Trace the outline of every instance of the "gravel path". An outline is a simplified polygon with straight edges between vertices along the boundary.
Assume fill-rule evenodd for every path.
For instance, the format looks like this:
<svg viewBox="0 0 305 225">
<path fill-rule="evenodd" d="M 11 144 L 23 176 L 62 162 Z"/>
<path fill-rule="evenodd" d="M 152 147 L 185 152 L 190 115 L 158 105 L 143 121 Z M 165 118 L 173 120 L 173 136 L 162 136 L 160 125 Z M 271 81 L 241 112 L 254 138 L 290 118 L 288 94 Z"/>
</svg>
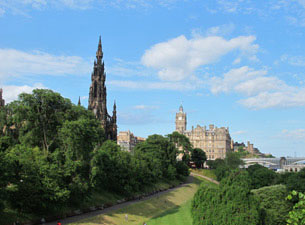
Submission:
<svg viewBox="0 0 305 225">
<path fill-rule="evenodd" d="M 209 177 L 195 173 L 191 173 L 191 176 L 198 176 L 202 178 L 207 180 L 216 184 L 219 184 L 219 182 Z"/>
<path fill-rule="evenodd" d="M 165 193 L 167 193 L 177 189 L 185 186 L 193 181 L 193 179 L 192 175 L 190 176 L 189 176 L 186 182 L 186 183 L 180 185 L 176 187 L 162 191 L 157 193 L 143 198 L 139 200 L 133 200 L 118 204 L 115 205 L 104 209 L 102 210 L 98 210 L 91 212 L 81 214 L 76 216 L 70 217 L 60 220 L 61 224 L 64 225 L 80 221 L 81 220 L 107 213 L 112 211 L 120 209 L 132 204 L 154 198 Z M 57 221 L 52 221 L 54 222 L 48 222 L 43 225 L 56 225 L 57 223 Z"/>
</svg>

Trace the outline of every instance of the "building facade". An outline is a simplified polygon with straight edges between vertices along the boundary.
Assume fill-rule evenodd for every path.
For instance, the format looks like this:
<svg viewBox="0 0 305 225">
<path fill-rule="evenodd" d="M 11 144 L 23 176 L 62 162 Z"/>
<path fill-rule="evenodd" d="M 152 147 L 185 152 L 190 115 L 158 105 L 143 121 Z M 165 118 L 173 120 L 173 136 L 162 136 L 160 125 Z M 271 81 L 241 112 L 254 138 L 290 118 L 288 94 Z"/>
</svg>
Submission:
<svg viewBox="0 0 305 225">
<path fill-rule="evenodd" d="M 96 59 L 94 62 L 94 66 L 93 71 L 91 77 L 91 84 L 89 94 L 88 110 L 92 110 L 98 120 L 100 120 L 102 128 L 104 129 L 107 139 L 113 140 L 117 140 L 117 123 L 116 108 L 116 104 L 114 101 L 113 110 L 113 114 L 114 115 L 110 116 L 107 111 L 107 95 L 106 88 L 105 84 L 106 76 L 103 58 L 103 54 L 101 40 L 100 36 L 98 47 L 96 54 Z"/>
<path fill-rule="evenodd" d="M 205 151 L 208 160 L 214 160 L 218 158 L 223 159 L 226 157 L 227 152 L 231 151 L 231 138 L 229 133 L 229 129 L 224 127 L 218 128 L 213 125 L 209 125 L 208 130 L 206 126 L 202 127 L 198 124 L 196 128 L 192 127 L 192 130 L 187 131 L 187 117 L 185 112 L 183 112 L 183 108 L 184 107 L 180 106 L 179 111 L 176 115 L 176 131 L 188 137 L 190 141 L 194 148 L 199 148 Z"/>
<path fill-rule="evenodd" d="M 137 143 L 139 143 L 145 141 L 145 138 L 138 137 L 134 136 L 134 134 L 128 130 L 129 131 L 123 131 L 119 132 L 118 136 L 117 137 L 117 144 L 121 146 L 122 150 L 129 151 L 127 152 L 132 152 Z"/>
</svg>

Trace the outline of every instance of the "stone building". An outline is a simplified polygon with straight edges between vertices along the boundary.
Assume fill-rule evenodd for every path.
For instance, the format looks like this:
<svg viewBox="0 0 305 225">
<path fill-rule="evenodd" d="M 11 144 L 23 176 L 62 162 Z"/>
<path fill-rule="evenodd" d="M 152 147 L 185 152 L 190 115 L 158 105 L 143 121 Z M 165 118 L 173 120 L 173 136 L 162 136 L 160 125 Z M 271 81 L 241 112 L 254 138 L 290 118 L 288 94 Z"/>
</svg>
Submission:
<svg viewBox="0 0 305 225">
<path fill-rule="evenodd" d="M 98 47 L 96 54 L 96 59 L 94 62 L 94 66 L 93 71 L 91 77 L 91 84 L 90 88 L 89 97 L 88 109 L 93 111 L 97 119 L 101 121 L 101 125 L 105 132 L 107 139 L 113 140 L 117 140 L 117 126 L 116 107 L 116 103 L 114 102 L 113 110 L 113 114 L 114 115 L 110 116 L 107 111 L 107 95 L 105 83 L 106 77 L 103 58 L 103 54 L 101 40 L 100 36 Z"/>
<path fill-rule="evenodd" d="M 176 131 L 188 137 L 190 141 L 194 148 L 199 148 L 205 151 L 208 160 L 214 160 L 218 158 L 224 159 L 227 152 L 231 151 L 231 138 L 229 133 L 229 129 L 224 127 L 218 128 L 213 125 L 209 125 L 209 127 L 207 130 L 206 126 L 202 127 L 198 124 L 196 128 L 192 127 L 192 130 L 187 130 L 187 118 L 182 106 L 180 106 L 179 111 L 176 115 Z"/>
<path fill-rule="evenodd" d="M 0 108 L 5 106 L 5 100 L 3 98 L 3 90 L 1 87 L 0 92 Z"/>
<path fill-rule="evenodd" d="M 123 131 L 119 132 L 118 136 L 117 137 L 117 144 L 121 146 L 122 150 L 126 150 L 127 151 L 132 152 L 132 151 L 138 142 L 139 143 L 145 141 L 145 138 L 133 136 L 135 135 L 132 133 L 128 130 L 129 131 Z"/>
</svg>

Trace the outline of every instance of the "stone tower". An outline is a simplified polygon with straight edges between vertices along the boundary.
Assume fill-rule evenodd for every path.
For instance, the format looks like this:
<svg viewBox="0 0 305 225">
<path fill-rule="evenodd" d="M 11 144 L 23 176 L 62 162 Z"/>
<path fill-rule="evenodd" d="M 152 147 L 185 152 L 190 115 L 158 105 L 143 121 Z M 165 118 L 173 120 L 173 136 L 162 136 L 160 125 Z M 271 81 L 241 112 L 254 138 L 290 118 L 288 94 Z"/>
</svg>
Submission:
<svg viewBox="0 0 305 225">
<path fill-rule="evenodd" d="M 103 53 L 102 49 L 101 36 L 99 39 L 98 49 L 96 53 L 96 59 L 94 62 L 94 66 L 93 71 L 91 77 L 91 84 L 90 88 L 89 97 L 88 109 L 93 111 L 97 119 L 101 121 L 101 125 L 105 132 L 107 139 L 116 140 L 117 136 L 116 113 L 116 105 L 114 102 L 113 111 L 113 116 L 110 116 L 107 111 L 107 96 L 105 83 L 106 77 L 103 58 Z"/>
<path fill-rule="evenodd" d="M 1 87 L 0 92 L 0 108 L 5 106 L 5 99 L 4 101 L 2 94 L 3 94 L 3 90 Z"/>
<path fill-rule="evenodd" d="M 187 122 L 186 115 L 187 114 L 183 112 L 183 106 L 181 105 L 179 109 L 179 111 L 180 112 L 176 113 L 176 131 L 178 131 L 178 132 L 183 134 L 186 130 Z"/>
</svg>

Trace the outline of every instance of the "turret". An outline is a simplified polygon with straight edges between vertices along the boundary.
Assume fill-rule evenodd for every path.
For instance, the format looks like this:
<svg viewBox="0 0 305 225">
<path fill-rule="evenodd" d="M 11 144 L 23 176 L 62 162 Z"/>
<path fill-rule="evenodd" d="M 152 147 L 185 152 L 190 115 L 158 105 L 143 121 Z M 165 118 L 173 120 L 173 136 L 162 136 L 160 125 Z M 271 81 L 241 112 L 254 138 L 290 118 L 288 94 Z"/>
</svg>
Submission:
<svg viewBox="0 0 305 225">
<path fill-rule="evenodd" d="M 116 123 L 117 118 L 116 113 L 116 101 L 114 101 L 113 110 L 113 114 L 112 118 L 114 123 Z"/>
</svg>

